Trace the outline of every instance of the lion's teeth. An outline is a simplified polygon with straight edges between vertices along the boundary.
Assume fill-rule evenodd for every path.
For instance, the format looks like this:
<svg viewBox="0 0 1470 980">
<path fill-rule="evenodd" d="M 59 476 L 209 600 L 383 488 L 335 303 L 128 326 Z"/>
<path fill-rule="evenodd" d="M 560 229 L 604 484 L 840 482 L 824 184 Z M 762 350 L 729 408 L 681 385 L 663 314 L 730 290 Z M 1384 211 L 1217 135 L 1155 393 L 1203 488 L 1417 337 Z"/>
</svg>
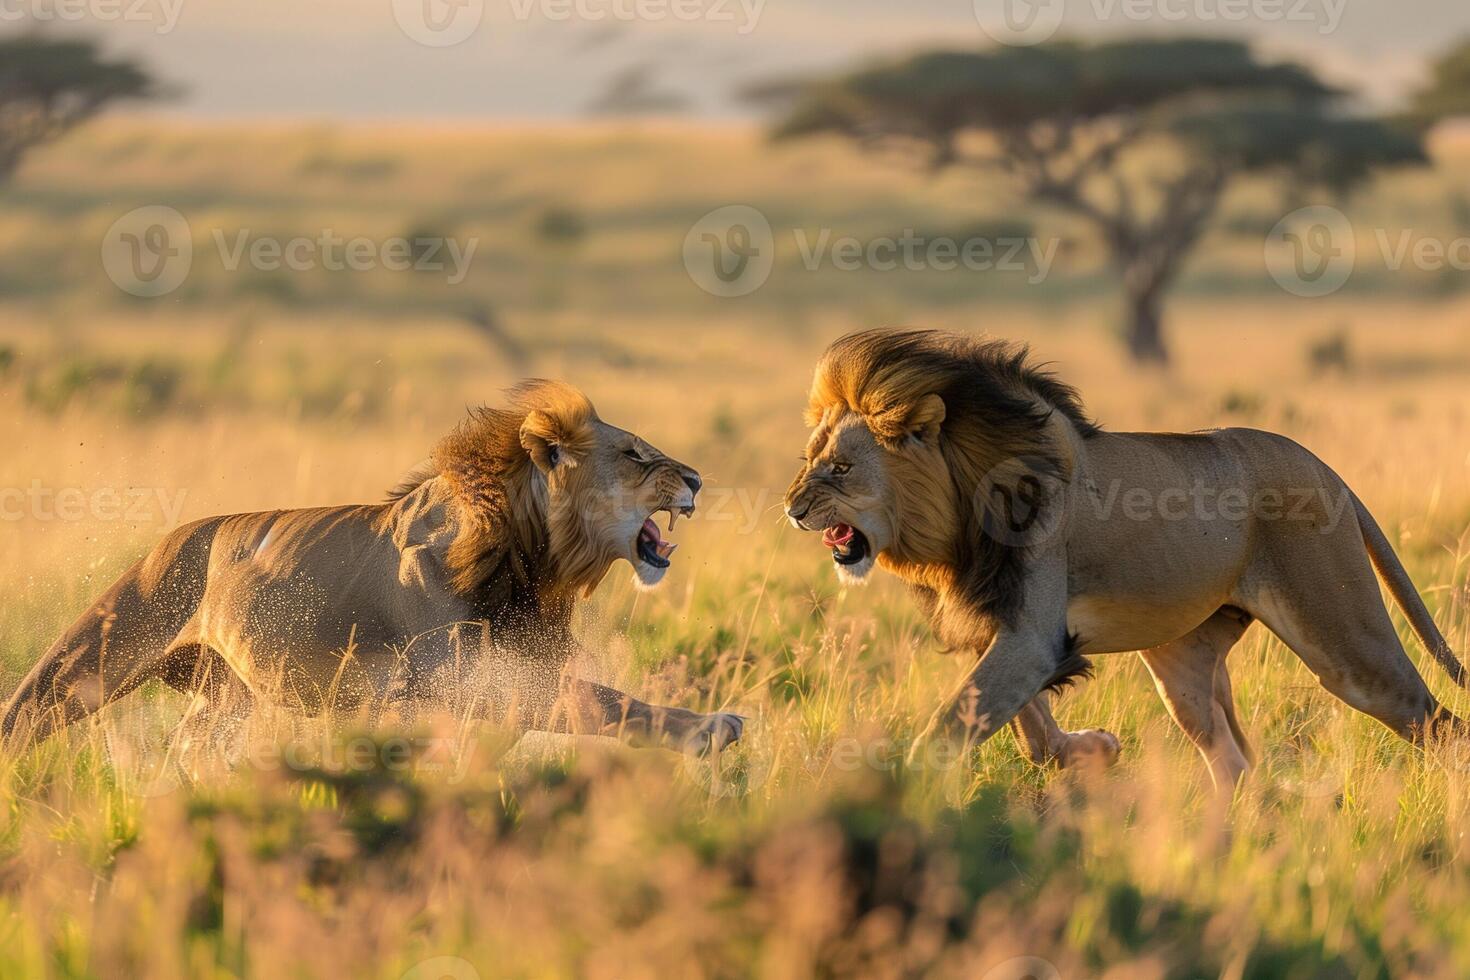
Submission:
<svg viewBox="0 0 1470 980">
<path fill-rule="evenodd" d="M 676 512 L 669 510 L 668 529 L 669 533 L 673 533 L 678 516 Z"/>
</svg>

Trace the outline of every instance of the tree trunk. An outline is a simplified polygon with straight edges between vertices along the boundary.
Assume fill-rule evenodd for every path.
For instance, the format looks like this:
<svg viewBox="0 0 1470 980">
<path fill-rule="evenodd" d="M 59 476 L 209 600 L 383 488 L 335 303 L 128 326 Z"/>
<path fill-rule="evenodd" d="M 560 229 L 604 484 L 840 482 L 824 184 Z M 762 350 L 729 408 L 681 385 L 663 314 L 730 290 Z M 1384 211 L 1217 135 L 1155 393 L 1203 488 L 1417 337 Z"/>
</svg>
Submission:
<svg viewBox="0 0 1470 980">
<path fill-rule="evenodd" d="M 1126 340 L 1130 354 L 1137 363 L 1147 365 L 1166 366 L 1170 357 L 1164 341 L 1159 290 L 1151 289 L 1140 293 L 1129 292 L 1127 298 Z"/>
</svg>

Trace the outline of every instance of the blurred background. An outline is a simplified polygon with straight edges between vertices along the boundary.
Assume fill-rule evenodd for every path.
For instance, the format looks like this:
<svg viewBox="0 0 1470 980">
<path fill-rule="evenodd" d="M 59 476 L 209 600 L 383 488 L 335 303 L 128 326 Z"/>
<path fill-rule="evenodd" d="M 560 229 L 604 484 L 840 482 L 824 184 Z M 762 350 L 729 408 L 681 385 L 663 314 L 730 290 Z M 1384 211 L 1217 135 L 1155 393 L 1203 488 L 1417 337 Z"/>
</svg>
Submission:
<svg viewBox="0 0 1470 980">
<path fill-rule="evenodd" d="M 1350 0 L 1076 0 L 821 4 L 804 0 L 407 0 L 237 6 L 205 0 L 24 0 L 0 18 L 0 390 L 10 431 L 4 483 L 19 508 L 5 541 L 75 547 L 83 522 L 37 522 L 32 479 L 45 491 L 93 482 L 188 489 L 179 514 L 370 495 L 462 413 L 520 375 L 557 374 L 585 385 L 603 408 L 756 495 L 781 489 L 811 357 L 840 332 L 875 325 L 936 325 L 1028 340 L 1080 385 L 1099 416 L 1114 427 L 1247 423 L 1361 426 L 1391 416 L 1429 428 L 1462 424 L 1470 345 L 1464 290 L 1470 268 L 1469 10 L 1449 0 L 1402 10 Z M 1411 476 L 1463 486 L 1465 440 L 1460 433 Z M 331 457 L 344 441 L 374 446 L 346 464 Z M 209 477 L 200 449 L 233 457 Z M 131 535 L 136 521 L 84 533 Z M 1335 464 L 1369 467 L 1372 453 Z"/>
<path fill-rule="evenodd" d="M 654 700 L 745 709 L 759 718 L 752 808 L 801 808 L 836 791 L 811 747 L 878 725 L 902 742 L 965 665 L 936 656 L 915 610 L 891 581 L 852 596 L 839 588 L 818 545 L 784 526 L 778 503 L 804 440 L 801 411 L 814 357 L 842 332 L 880 325 L 936 326 L 1029 342 L 1110 429 L 1253 425 L 1291 434 L 1343 474 L 1389 529 L 1452 644 L 1464 651 L 1470 610 L 1470 9 L 1460 0 L 845 0 L 251 0 L 16 0 L 0 5 L 0 655 L 7 691 L 88 601 L 172 525 L 219 512 L 376 500 L 472 407 L 522 376 L 561 376 L 585 388 L 604 415 L 703 470 L 707 489 L 664 590 L 639 595 L 619 570 L 597 593 L 584 624 L 597 676 Z M 1101 725 L 1165 752 L 1162 769 L 1125 768 L 1117 811 L 1079 820 L 1102 838 L 1146 787 L 1175 860 L 1123 843 L 1091 865 L 1120 891 L 1058 875 L 1043 929 L 1021 887 L 986 937 L 1031 929 L 1058 963 L 1131 963 L 1120 976 L 1204 975 L 1244 959 L 1222 946 L 1173 975 L 1147 956 L 1149 929 L 1117 926 L 1111 902 L 1164 915 L 1198 952 L 1191 909 L 1223 910 L 1212 934 L 1289 940 L 1310 975 L 1372 975 L 1386 963 L 1457 976 L 1469 966 L 1458 872 L 1465 787 L 1419 771 L 1368 722 L 1343 710 L 1274 639 L 1257 631 L 1238 655 L 1241 711 L 1283 786 L 1330 787 L 1268 804 L 1303 816 L 1278 840 L 1274 810 L 1235 839 L 1232 868 L 1260 888 L 1197 875 L 1191 820 L 1172 821 L 1198 760 L 1171 728 L 1135 658 L 1113 658 L 1058 710 L 1075 727 Z M 42 783 L 5 831 L 40 868 L 54 839 L 76 842 L 82 865 L 105 867 L 139 832 L 135 799 L 78 828 Z M 572 940 L 530 903 L 492 908 L 505 934 L 541 930 L 523 975 L 589 974 Z M 1041 785 L 1004 737 L 987 746 L 974 782 L 903 798 L 902 813 L 987 798 L 984 785 Z M 627 835 L 663 833 L 648 800 L 710 801 L 692 776 L 642 770 L 604 803 L 648 817 Z M 261 962 L 367 956 L 343 935 L 300 928 L 294 952 L 255 950 Z M 597 842 L 543 872 L 616 895 L 623 882 L 596 878 Z M 1318 828 L 1344 810 L 1378 851 L 1322 851 Z M 791 976 L 832 962 L 792 915 Z M 668 924 L 667 945 L 630 940 L 621 954 L 647 966 L 688 938 Z M 1406 779 L 1435 817 L 1406 829 L 1394 802 Z M 786 909 L 823 906 L 799 889 L 768 907 L 779 928 Z M 710 832 L 703 810 L 669 809 L 693 838 Z M 1082 925 L 1068 924 L 1073 890 L 1099 903 Z M 96 947 L 133 966 L 123 927 Z M 36 909 L 65 908 L 79 893 L 33 894 Z M 999 953 L 989 946 L 955 971 L 973 977 Z M 17 945 L 17 963 L 52 962 L 47 947 Z M 58 912 L 57 949 L 75 941 Z M 1352 779 L 1378 794 L 1337 792 Z"/>
</svg>

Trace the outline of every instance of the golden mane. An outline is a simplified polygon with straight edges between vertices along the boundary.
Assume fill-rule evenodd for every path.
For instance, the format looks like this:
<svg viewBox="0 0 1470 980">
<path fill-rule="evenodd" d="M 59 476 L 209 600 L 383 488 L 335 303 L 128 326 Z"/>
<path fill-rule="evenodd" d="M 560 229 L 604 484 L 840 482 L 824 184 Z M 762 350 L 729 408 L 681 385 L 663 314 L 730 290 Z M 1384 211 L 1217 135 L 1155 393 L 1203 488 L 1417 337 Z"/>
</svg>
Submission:
<svg viewBox="0 0 1470 980">
<path fill-rule="evenodd" d="M 529 589 L 537 593 L 555 586 L 556 569 L 547 566 L 549 536 L 547 502 L 543 488 L 531 477 L 535 466 L 521 440 L 521 428 L 534 413 L 541 425 L 553 426 L 570 451 L 585 451 L 598 413 L 582 392 L 562 382 L 533 378 L 506 391 L 506 408 L 472 408 L 469 417 L 438 443 L 429 460 L 415 468 L 389 493 L 389 501 L 400 499 L 435 477 L 444 479 L 460 508 L 459 531 L 448 552 L 452 587 L 462 595 L 477 595 L 493 606 L 508 602 Z"/>
<path fill-rule="evenodd" d="M 908 434 L 909 422 L 921 400 L 936 394 L 946 407 L 938 435 L 960 522 L 952 531 L 954 566 L 943 569 L 906 569 L 903 577 L 930 588 L 929 607 L 963 633 L 974 634 L 1013 619 L 1023 597 L 1026 549 L 1012 532 L 1018 500 L 1030 508 L 1046 506 L 1037 494 L 1070 478 L 1070 453 L 1053 424 L 1059 412 L 1084 440 L 1102 431 L 1086 414 L 1076 390 L 1031 363 L 1028 347 L 936 330 L 871 330 L 843 336 L 829 347 L 816 367 L 806 418 L 813 427 L 831 412 L 846 410 L 860 415 L 879 442 L 898 443 Z"/>
</svg>

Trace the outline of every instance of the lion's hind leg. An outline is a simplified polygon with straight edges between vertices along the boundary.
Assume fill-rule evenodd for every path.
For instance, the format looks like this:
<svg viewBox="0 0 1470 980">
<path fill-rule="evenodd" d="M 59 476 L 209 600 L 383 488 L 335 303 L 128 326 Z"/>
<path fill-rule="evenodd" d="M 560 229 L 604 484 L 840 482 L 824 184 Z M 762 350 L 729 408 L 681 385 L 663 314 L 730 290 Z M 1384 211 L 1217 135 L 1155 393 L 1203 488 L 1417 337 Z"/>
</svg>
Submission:
<svg viewBox="0 0 1470 980">
<path fill-rule="evenodd" d="M 1249 751 L 1241 734 L 1224 665 L 1225 657 L 1250 625 L 1250 618 L 1233 611 L 1221 610 L 1186 637 L 1141 653 L 1171 716 L 1204 757 L 1217 793 L 1230 794 L 1250 765 Z"/>
<path fill-rule="evenodd" d="M 1372 586 L 1371 604 L 1349 598 L 1366 593 L 1348 587 L 1339 600 L 1336 589 L 1323 589 L 1308 601 L 1299 603 L 1264 602 L 1260 618 L 1317 676 L 1323 687 L 1346 704 L 1374 718 L 1406 740 L 1416 742 L 1445 730 L 1464 731 L 1463 722 L 1439 704 L 1405 652 L 1369 572 L 1364 587 Z"/>
<path fill-rule="evenodd" d="M 0 725 L 0 739 L 9 745 L 44 740 L 65 726 L 96 712 L 159 674 L 177 625 L 153 614 L 154 610 L 139 594 L 139 566 L 134 566 L 63 634 L 20 684 L 7 703 Z"/>
</svg>

